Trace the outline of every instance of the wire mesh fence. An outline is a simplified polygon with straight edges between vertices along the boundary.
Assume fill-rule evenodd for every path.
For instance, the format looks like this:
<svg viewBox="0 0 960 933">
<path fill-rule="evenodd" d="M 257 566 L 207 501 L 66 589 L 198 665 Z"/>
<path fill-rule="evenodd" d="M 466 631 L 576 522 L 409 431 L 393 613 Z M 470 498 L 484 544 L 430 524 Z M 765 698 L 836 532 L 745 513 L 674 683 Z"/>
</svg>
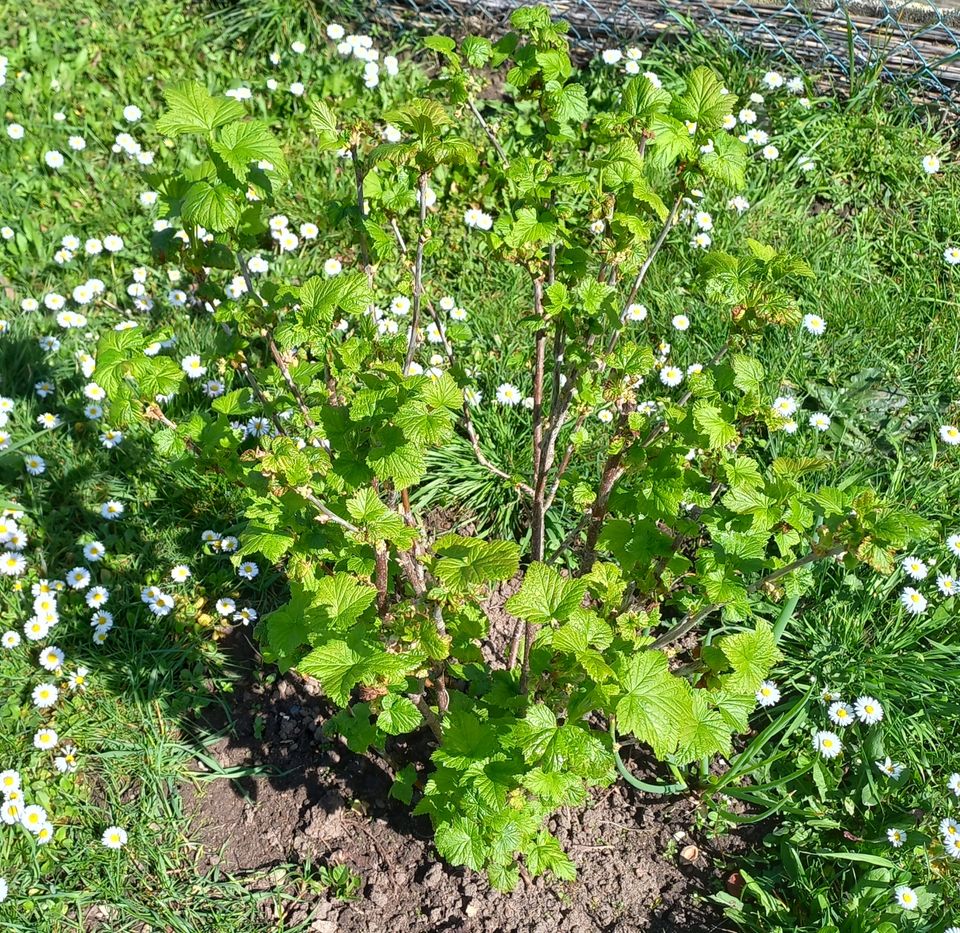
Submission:
<svg viewBox="0 0 960 933">
<path fill-rule="evenodd" d="M 955 112 L 960 112 L 960 0 L 743 0 L 545 0 L 553 12 L 569 22 L 574 43 L 593 50 L 615 41 L 647 39 L 651 36 L 700 30 L 721 34 L 731 45 L 746 53 L 759 47 L 795 64 L 815 64 L 843 74 L 874 69 L 882 78 L 892 80 L 916 97 L 937 100 Z M 516 0 L 380 0 L 372 10 L 377 19 L 408 27 L 481 32 L 504 25 L 513 9 L 522 4 Z"/>
</svg>

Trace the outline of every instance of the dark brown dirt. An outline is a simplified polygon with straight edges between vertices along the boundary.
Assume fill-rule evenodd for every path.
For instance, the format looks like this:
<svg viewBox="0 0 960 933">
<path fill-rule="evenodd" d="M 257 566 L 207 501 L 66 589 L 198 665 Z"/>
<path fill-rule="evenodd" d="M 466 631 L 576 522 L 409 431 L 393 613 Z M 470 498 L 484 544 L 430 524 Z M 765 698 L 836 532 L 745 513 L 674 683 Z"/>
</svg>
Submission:
<svg viewBox="0 0 960 933">
<path fill-rule="evenodd" d="M 443 864 L 432 845 L 429 820 L 411 817 L 409 807 L 388 797 L 393 768 L 387 761 L 353 754 L 321 730 L 332 710 L 312 685 L 290 675 L 262 685 L 252 676 L 241 682 L 233 696 L 232 722 L 207 724 L 228 730 L 228 736 L 208 751 L 224 767 L 263 767 L 271 777 L 209 780 L 183 788 L 186 810 L 194 815 L 193 835 L 201 845 L 200 867 L 233 873 L 310 862 L 313 866 L 346 863 L 363 878 L 362 894 L 347 904 L 326 893 L 300 894 L 282 917 L 285 930 L 295 921 L 318 933 L 595 933 L 707 933 L 728 929 L 707 896 L 721 887 L 720 854 L 691 830 L 697 803 L 687 798 L 662 799 L 640 793 L 621 782 L 595 794 L 587 809 L 560 811 L 550 826 L 577 865 L 579 878 L 569 885 L 542 878 L 523 881 L 510 895 L 493 891 L 481 874 Z M 244 632 L 234 636 L 237 660 L 252 672 L 261 669 Z M 430 749 L 406 749 L 408 757 L 425 761 Z M 281 917 L 271 915 L 265 929 L 280 928 Z"/>
</svg>

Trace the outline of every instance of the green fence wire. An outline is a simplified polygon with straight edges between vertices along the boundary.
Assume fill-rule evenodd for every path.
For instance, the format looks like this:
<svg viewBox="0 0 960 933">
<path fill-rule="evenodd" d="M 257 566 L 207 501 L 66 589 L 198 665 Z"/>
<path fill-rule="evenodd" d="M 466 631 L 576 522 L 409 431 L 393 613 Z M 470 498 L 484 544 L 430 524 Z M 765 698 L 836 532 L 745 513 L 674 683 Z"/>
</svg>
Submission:
<svg viewBox="0 0 960 933">
<path fill-rule="evenodd" d="M 850 76 L 851 72 L 870 73 L 898 83 L 916 97 L 935 100 L 960 113 L 960 0 L 775 0 L 549 0 L 545 0 L 553 12 L 570 23 L 574 44 L 593 50 L 617 43 L 647 39 L 654 35 L 701 30 L 720 34 L 733 46 L 747 54 L 759 47 L 795 65 L 815 65 Z M 514 0 L 379 0 L 371 10 L 379 21 L 405 27 L 481 32 L 502 26 L 519 3 Z"/>
</svg>

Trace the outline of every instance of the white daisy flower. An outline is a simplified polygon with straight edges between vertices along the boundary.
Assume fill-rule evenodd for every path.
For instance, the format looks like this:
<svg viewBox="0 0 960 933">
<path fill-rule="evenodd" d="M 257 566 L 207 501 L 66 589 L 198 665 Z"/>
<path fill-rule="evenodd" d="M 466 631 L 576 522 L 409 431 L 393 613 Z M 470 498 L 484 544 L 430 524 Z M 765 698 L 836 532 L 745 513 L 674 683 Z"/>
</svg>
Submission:
<svg viewBox="0 0 960 933">
<path fill-rule="evenodd" d="M 902 592 L 899 598 L 900 602 L 908 613 L 914 615 L 922 614 L 927 609 L 927 600 L 922 594 L 912 587 L 905 587 Z"/>
<path fill-rule="evenodd" d="M 903 559 L 901 563 L 902 569 L 911 579 L 919 581 L 925 578 L 928 573 L 928 567 L 923 561 L 914 556 L 908 556 Z"/>
<path fill-rule="evenodd" d="M 854 704 L 854 708 L 858 719 L 863 723 L 867 725 L 872 725 L 882 720 L 884 715 L 884 711 L 882 705 L 872 697 L 868 696 L 862 696 L 857 699 Z"/>
<path fill-rule="evenodd" d="M 840 738 L 833 732 L 826 730 L 822 730 L 815 733 L 813 737 L 813 747 L 823 758 L 830 759 L 837 757 L 842 752 L 842 744 Z"/>
<path fill-rule="evenodd" d="M 117 826 L 109 826 L 103 833 L 101 839 L 102 845 L 108 849 L 119 850 L 126 844 L 128 839 L 126 831 L 122 828 Z"/>
<path fill-rule="evenodd" d="M 763 681 L 755 694 L 758 704 L 762 707 L 770 707 L 776 704 L 781 699 L 781 693 L 776 683 L 769 681 Z"/>
</svg>

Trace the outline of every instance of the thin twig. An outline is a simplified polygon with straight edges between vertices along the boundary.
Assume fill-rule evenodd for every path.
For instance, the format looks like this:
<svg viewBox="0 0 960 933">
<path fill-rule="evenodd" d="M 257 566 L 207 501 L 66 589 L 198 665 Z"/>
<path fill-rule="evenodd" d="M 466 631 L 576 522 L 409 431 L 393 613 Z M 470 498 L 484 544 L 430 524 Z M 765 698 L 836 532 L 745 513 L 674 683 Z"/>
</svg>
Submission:
<svg viewBox="0 0 960 933">
<path fill-rule="evenodd" d="M 427 190 L 428 174 L 423 172 L 419 177 L 418 188 L 420 196 L 420 204 L 419 225 L 414 268 L 413 306 L 410 334 L 403 369 L 404 374 L 408 374 L 418 343 L 422 296 L 422 279 L 423 257 L 426 235 Z"/>
<path fill-rule="evenodd" d="M 472 99 L 468 98 L 467 102 L 469 108 L 493 146 L 503 164 L 504 169 L 508 169 L 510 164 L 507 156 L 493 131 L 482 115 Z"/>
</svg>

